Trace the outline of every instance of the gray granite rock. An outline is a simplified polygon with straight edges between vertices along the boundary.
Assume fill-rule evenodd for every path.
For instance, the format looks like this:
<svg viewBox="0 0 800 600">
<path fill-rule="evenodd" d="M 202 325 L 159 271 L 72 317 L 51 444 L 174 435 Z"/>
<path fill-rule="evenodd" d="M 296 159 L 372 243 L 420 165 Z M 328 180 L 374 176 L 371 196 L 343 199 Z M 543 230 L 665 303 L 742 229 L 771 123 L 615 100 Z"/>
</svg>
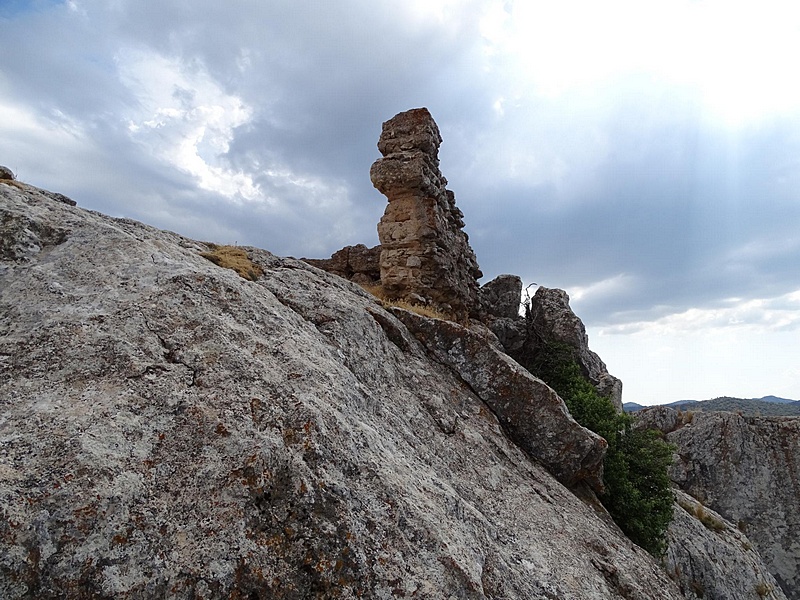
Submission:
<svg viewBox="0 0 800 600">
<path fill-rule="evenodd" d="M 661 428 L 667 435 L 667 440 L 677 446 L 676 461 L 671 470 L 671 477 L 678 486 L 745 532 L 787 597 L 793 600 L 800 599 L 800 472 L 800 417 L 754 417 L 725 412 L 679 412 L 668 408 L 658 407 L 637 412 L 637 420 Z"/>
<path fill-rule="evenodd" d="M 786 600 L 785 596 L 746 535 L 717 513 L 681 491 L 675 491 L 677 501 L 673 521 L 667 531 L 668 550 L 664 558 L 665 568 L 688 598 L 697 597 L 711 600 Z"/>
<path fill-rule="evenodd" d="M 0 220 L 14 240 L 0 260 L 0 598 L 373 598 L 678 599 L 682 595 L 657 564 L 513 443 L 489 408 L 459 374 L 432 359 L 404 324 L 356 285 L 301 262 L 251 248 L 243 249 L 264 273 L 252 282 L 199 256 L 210 247 L 165 231 L 68 206 L 34 190 L 0 186 Z"/>
<path fill-rule="evenodd" d="M 604 439 L 575 422 L 563 402 L 553 390 L 479 335 L 453 322 L 427 318 L 402 309 L 392 309 L 392 313 L 400 319 L 425 347 L 433 358 L 457 373 L 471 388 L 494 414 L 511 439 L 532 458 L 542 463 L 564 484 L 571 487 L 581 482 L 587 483 L 598 492 L 602 491 L 602 462 L 608 445 Z"/>
<path fill-rule="evenodd" d="M 491 316 L 508 319 L 516 319 L 520 316 L 519 312 L 521 304 L 522 282 L 519 276 L 508 274 L 498 276 L 481 287 L 479 291 L 481 308 Z"/>
<path fill-rule="evenodd" d="M 562 344 L 570 348 L 573 357 L 580 367 L 582 372 L 602 396 L 607 397 L 618 410 L 622 412 L 622 382 L 617 378 L 609 374 L 605 364 L 597 354 L 590 349 L 585 327 L 582 321 L 572 310 L 569 304 L 569 297 L 564 290 L 540 286 L 527 303 L 526 335 L 523 343 L 507 347 L 507 351 L 521 364 L 531 368 L 537 361 L 540 352 L 546 352 L 546 345 L 553 343 Z M 516 342 L 517 337 L 510 338 Z"/>
</svg>

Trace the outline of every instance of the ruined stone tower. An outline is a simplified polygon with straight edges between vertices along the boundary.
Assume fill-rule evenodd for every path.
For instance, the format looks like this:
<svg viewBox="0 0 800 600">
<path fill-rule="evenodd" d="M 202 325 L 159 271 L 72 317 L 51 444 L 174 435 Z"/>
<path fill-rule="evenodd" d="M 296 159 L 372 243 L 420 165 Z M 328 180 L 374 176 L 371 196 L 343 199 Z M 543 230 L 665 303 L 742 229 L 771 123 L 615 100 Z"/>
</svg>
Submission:
<svg viewBox="0 0 800 600">
<path fill-rule="evenodd" d="M 483 276 L 464 230 L 463 213 L 456 207 L 454 193 L 446 189 L 447 181 L 439 170 L 438 150 L 442 140 L 437 126 L 426 107 L 402 112 L 384 123 L 377 147 L 383 156 L 372 165 L 370 172 L 372 184 L 388 198 L 388 205 L 377 229 L 381 245 L 380 264 L 381 282 L 387 296 L 425 303 L 459 316 L 467 316 L 479 308 L 477 279 Z"/>
</svg>

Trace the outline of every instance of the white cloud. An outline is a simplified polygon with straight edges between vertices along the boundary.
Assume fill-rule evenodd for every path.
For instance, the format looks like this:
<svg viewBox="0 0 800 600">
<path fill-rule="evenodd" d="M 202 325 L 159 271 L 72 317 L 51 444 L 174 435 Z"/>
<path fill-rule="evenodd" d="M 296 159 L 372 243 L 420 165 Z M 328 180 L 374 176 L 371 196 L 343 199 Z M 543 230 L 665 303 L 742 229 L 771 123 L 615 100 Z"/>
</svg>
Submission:
<svg viewBox="0 0 800 600">
<path fill-rule="evenodd" d="M 196 177 L 200 188 L 221 194 L 233 201 L 260 199 L 260 193 L 251 175 L 227 167 L 223 156 L 228 150 L 236 128 L 248 124 L 254 112 L 240 97 L 225 92 L 199 64 L 186 64 L 177 59 L 165 57 L 149 51 L 128 49 L 118 52 L 117 63 L 121 78 L 137 101 L 126 118 L 131 136 L 159 158 Z"/>
<path fill-rule="evenodd" d="M 495 63 L 514 75 L 509 84 L 522 94 L 542 94 L 555 98 L 577 88 L 590 89 L 632 74 L 646 75 L 697 93 L 706 107 L 708 116 L 729 125 L 737 125 L 776 112 L 794 111 L 800 101 L 800 81 L 793 76 L 795 57 L 800 54 L 800 6 L 784 0 L 759 3 L 707 1 L 673 1 L 639 2 L 631 0 L 611 0 L 601 3 L 577 0 L 558 2 L 513 0 L 498 3 L 482 17 L 481 32 L 489 55 L 496 57 Z"/>
<path fill-rule="evenodd" d="M 729 330 L 733 328 L 764 332 L 769 331 L 787 331 L 800 329 L 800 290 L 773 298 L 744 300 L 737 298 L 726 299 L 723 306 L 711 308 L 693 308 L 677 313 L 667 315 L 652 321 L 634 321 L 616 325 L 599 327 L 598 331 L 600 335 L 621 335 L 645 332 L 656 335 L 695 334 L 721 329 Z"/>
<path fill-rule="evenodd" d="M 624 293 L 635 285 L 635 278 L 625 273 L 621 273 L 613 277 L 594 282 L 586 286 L 576 286 L 570 289 L 570 299 L 575 302 L 586 301 L 595 301 L 600 298 L 617 296 Z"/>
<path fill-rule="evenodd" d="M 696 331 L 646 328 L 629 335 L 615 335 L 588 328 L 591 348 L 602 356 L 612 374 L 622 379 L 624 388 L 623 401 L 648 405 L 661 404 L 684 399 L 707 399 L 720 396 L 757 397 L 771 394 L 800 400 L 797 383 L 800 372 L 796 359 L 800 346 L 796 331 L 769 332 L 755 328 L 700 327 Z"/>
<path fill-rule="evenodd" d="M 15 151 L 2 159 L 15 171 L 17 178 L 36 185 L 48 180 L 65 187 L 72 173 L 84 169 L 93 156 L 95 148 L 94 143 L 83 124 L 58 110 L 53 110 L 46 114 L 37 113 L 30 107 L 17 104 L 10 99 L 0 100 L 0 123 L 2 123 L 2 141 Z M 61 187 L 62 192 L 68 188 Z"/>
</svg>

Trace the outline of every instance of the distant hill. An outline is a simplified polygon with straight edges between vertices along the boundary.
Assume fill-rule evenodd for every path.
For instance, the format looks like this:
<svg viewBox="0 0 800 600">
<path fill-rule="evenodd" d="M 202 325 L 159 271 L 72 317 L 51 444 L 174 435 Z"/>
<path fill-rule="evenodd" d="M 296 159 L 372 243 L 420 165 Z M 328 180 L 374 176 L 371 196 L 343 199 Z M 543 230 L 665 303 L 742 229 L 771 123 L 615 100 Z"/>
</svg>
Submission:
<svg viewBox="0 0 800 600">
<path fill-rule="evenodd" d="M 749 399 L 730 397 L 720 397 L 704 401 L 690 400 L 682 400 L 663 405 L 675 409 L 697 411 L 717 411 L 738 412 L 749 415 L 778 416 L 800 416 L 800 401 L 791 400 L 774 396 L 764 396 L 766 397 Z M 623 405 L 625 412 L 635 412 L 645 407 L 638 404 L 631 402 Z"/>
<path fill-rule="evenodd" d="M 789 404 L 796 403 L 800 402 L 793 400 L 770 395 L 760 398 L 761 401 L 774 403 L 785 404 Z"/>
</svg>

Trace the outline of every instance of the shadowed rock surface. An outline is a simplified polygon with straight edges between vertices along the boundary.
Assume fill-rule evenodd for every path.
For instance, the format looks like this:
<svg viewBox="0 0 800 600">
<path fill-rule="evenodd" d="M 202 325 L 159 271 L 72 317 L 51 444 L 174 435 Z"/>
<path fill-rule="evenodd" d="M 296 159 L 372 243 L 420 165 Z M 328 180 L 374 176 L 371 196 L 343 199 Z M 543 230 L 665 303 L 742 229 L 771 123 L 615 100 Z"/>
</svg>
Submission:
<svg viewBox="0 0 800 600">
<path fill-rule="evenodd" d="M 209 245 L 127 220 L 114 219 L 54 201 L 46 192 L 0 185 L 0 212 L 4 244 L 0 262 L 0 588 L 1 598 L 381 598 L 670 599 L 682 596 L 657 565 L 510 440 L 493 413 L 456 372 L 434 361 L 403 323 L 355 285 L 296 260 L 279 258 L 263 250 L 244 249 L 264 274 L 252 282 L 199 256 Z"/>
<path fill-rule="evenodd" d="M 390 298 L 401 298 L 429 303 L 442 310 L 464 317 L 479 307 L 477 279 L 483 276 L 464 230 L 463 213 L 456 207 L 454 194 L 446 189 L 447 181 L 439 170 L 438 150 L 442 140 L 437 126 L 427 109 L 419 108 L 400 113 L 383 124 L 378 148 L 383 156 L 372 165 L 370 175 L 373 185 L 388 198 L 388 204 L 377 229 L 381 246 L 380 269 L 383 288 Z"/>
<path fill-rule="evenodd" d="M 671 478 L 680 488 L 743 529 L 788 598 L 795 600 L 800 599 L 800 467 L 800 417 L 753 417 L 724 412 L 696 412 L 692 414 L 663 407 L 641 410 L 636 418 L 667 432 L 667 440 L 676 445 L 678 459 L 671 469 Z"/>
<path fill-rule="evenodd" d="M 583 374 L 592 384 L 602 396 L 607 397 L 618 410 L 622 412 L 622 382 L 608 373 L 606 365 L 597 354 L 589 349 L 588 340 L 584 324 L 570 308 L 568 294 L 563 290 L 541 286 L 537 290 L 529 302 L 527 319 L 520 318 L 516 323 L 516 328 L 509 331 L 494 331 L 502 340 L 504 336 L 518 342 L 511 346 L 505 346 L 510 355 L 526 367 L 531 367 L 537 360 L 539 353 L 548 351 L 547 345 L 551 343 L 562 344 L 570 349 L 573 357 L 580 367 Z M 525 331 L 523 342 L 519 344 L 518 327 Z M 493 331 L 497 327 L 493 324 Z"/>
<path fill-rule="evenodd" d="M 520 315 L 522 284 L 520 277 L 512 274 L 503 274 L 488 282 L 480 288 L 479 293 L 481 308 L 484 312 L 493 317 L 509 319 L 517 319 Z"/>
</svg>

